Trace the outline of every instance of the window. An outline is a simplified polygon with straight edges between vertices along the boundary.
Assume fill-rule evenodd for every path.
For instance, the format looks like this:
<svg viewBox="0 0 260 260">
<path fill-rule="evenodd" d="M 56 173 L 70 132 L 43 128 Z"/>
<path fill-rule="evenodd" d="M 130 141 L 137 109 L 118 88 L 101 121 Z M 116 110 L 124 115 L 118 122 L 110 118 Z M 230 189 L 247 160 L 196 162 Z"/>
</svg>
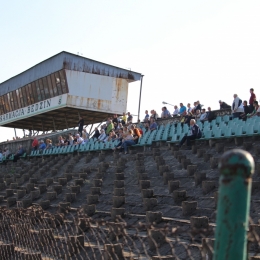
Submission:
<svg viewBox="0 0 260 260">
<path fill-rule="evenodd" d="M 0 115 L 5 114 L 4 104 L 4 100 L 3 96 L 0 96 L 0 114 L 2 114 Z"/>
<path fill-rule="evenodd" d="M 41 92 L 39 82 L 37 79 L 35 82 L 35 87 L 37 98 L 36 102 L 43 100 L 41 94 Z"/>
<path fill-rule="evenodd" d="M 60 77 L 58 72 L 56 72 L 55 75 L 56 86 L 58 91 L 58 95 L 61 95 L 62 94 L 61 83 Z"/>
<path fill-rule="evenodd" d="M 30 83 L 32 84 L 28 84 L 27 91 L 28 95 L 32 96 L 31 97 L 31 99 L 30 104 L 34 104 L 34 103 L 38 102 L 37 92 L 36 90 L 36 86 L 35 82 Z"/>
<path fill-rule="evenodd" d="M 38 80 L 40 89 L 41 96 L 41 100 L 45 100 L 46 99 L 45 96 L 44 90 L 43 83 L 42 79 L 40 79 Z"/>
<path fill-rule="evenodd" d="M 14 100 L 12 94 L 12 92 L 8 92 L 10 93 L 7 93 L 8 101 L 9 99 L 11 111 L 15 110 L 14 105 Z"/>
<path fill-rule="evenodd" d="M 10 112 L 10 108 L 9 103 L 10 105 L 7 94 L 4 95 L 5 109 L 5 113 L 6 113 Z"/>
<path fill-rule="evenodd" d="M 51 74 L 51 78 L 52 82 L 53 92 L 54 96 L 58 96 L 58 92 L 56 84 L 55 75 L 53 74 Z"/>
<path fill-rule="evenodd" d="M 18 100 L 17 96 L 16 91 L 15 89 L 12 93 L 14 102 L 14 110 L 20 109 L 19 108 Z"/>
<path fill-rule="evenodd" d="M 49 76 L 51 75 L 47 76 L 47 80 L 49 88 L 50 93 L 50 97 L 54 97 L 53 89 L 52 85 L 51 76 Z"/>
<path fill-rule="evenodd" d="M 42 78 L 42 80 L 44 91 L 45 99 L 46 99 L 50 98 L 49 87 L 48 86 L 47 77 L 43 77 L 45 78 Z"/>
<path fill-rule="evenodd" d="M 60 74 L 61 84 L 62 92 L 63 94 L 68 93 L 67 82 L 66 83 L 66 78 L 64 70 L 62 70 L 58 73 Z"/>
</svg>

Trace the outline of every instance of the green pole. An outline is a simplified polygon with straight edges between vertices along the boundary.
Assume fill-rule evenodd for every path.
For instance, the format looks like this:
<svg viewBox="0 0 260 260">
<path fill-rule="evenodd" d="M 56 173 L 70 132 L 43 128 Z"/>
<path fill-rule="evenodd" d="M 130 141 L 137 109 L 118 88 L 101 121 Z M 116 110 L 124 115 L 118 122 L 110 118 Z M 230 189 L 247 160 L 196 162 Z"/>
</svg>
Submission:
<svg viewBox="0 0 260 260">
<path fill-rule="evenodd" d="M 247 260 L 247 238 L 248 220 L 250 203 L 252 175 L 254 171 L 254 161 L 251 155 L 245 151 L 236 149 L 224 153 L 219 164 L 220 173 L 218 201 L 217 208 L 217 223 L 215 235 L 214 252 L 214 260 Z"/>
</svg>

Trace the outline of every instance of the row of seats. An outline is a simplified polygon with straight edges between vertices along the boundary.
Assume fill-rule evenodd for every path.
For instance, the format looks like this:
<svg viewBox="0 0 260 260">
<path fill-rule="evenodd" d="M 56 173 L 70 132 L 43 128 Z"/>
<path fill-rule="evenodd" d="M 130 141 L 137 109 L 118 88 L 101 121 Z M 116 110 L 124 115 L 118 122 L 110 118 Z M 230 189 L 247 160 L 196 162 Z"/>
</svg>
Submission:
<svg viewBox="0 0 260 260">
<path fill-rule="evenodd" d="M 222 117 L 218 117 L 210 122 L 206 121 L 204 123 L 200 122 L 197 122 L 202 132 L 202 136 L 201 140 L 204 140 L 218 138 L 228 138 L 236 136 L 250 136 L 260 134 L 260 117 L 249 118 L 247 121 L 239 120 L 241 119 L 236 118 L 232 120 L 228 114 Z M 168 141 L 170 143 L 175 143 L 180 141 L 183 137 L 185 135 L 189 133 L 189 125 L 180 123 L 176 124 L 172 124 L 168 123 L 166 125 L 162 125 L 158 126 L 157 130 L 152 131 L 143 129 L 144 134 L 143 135 L 135 146 L 148 146 L 152 144 L 152 142 L 164 141 Z M 112 149 L 119 144 L 119 140 L 116 140 L 103 143 L 104 142 L 97 142 L 97 140 L 92 137 L 87 144 L 61 147 L 56 147 L 52 149 L 45 150 L 41 153 L 38 151 L 32 151 L 30 155 L 32 157 L 36 156 L 40 156 L 62 154 L 67 154 L 75 152 L 82 152 L 106 150 Z"/>
</svg>

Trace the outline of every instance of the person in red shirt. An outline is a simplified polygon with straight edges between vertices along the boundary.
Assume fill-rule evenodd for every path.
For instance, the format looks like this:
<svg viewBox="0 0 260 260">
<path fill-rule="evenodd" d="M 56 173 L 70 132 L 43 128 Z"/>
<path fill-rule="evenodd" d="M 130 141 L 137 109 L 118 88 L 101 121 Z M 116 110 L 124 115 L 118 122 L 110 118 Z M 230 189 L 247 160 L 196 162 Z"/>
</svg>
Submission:
<svg viewBox="0 0 260 260">
<path fill-rule="evenodd" d="M 38 147 L 38 143 L 39 144 L 37 139 L 36 138 L 35 136 L 34 139 L 32 143 L 32 148 L 33 150 L 37 150 Z"/>
<path fill-rule="evenodd" d="M 254 90 L 252 87 L 250 90 L 251 95 L 249 101 L 249 105 L 250 113 L 252 113 L 254 109 L 254 101 L 256 101 L 256 95 L 254 94 Z"/>
</svg>

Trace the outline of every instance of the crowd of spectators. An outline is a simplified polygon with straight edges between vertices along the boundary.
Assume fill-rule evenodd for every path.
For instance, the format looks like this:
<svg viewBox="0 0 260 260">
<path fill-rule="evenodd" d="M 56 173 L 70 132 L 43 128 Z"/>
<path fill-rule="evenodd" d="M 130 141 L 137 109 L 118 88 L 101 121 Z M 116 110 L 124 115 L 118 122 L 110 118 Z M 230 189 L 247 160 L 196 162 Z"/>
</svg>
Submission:
<svg viewBox="0 0 260 260">
<path fill-rule="evenodd" d="M 116 150 L 120 149 L 126 153 L 129 146 L 136 144 L 143 133 L 143 129 L 153 131 L 157 129 L 157 118 L 166 119 L 172 117 L 179 117 L 180 122 L 184 124 L 188 124 L 193 131 L 200 132 L 197 128 L 196 122 L 203 122 L 207 121 L 211 122 L 216 116 L 209 106 L 206 110 L 200 102 L 201 101 L 194 101 L 193 108 L 189 102 L 186 107 L 182 102 L 179 106 L 175 105 L 172 115 L 165 105 L 162 109 L 160 117 L 155 110 L 145 111 L 144 119 L 142 121 L 138 120 L 137 124 L 133 124 L 133 117 L 130 112 L 121 114 L 123 116 L 114 115 L 99 127 L 96 127 L 91 138 L 95 139 L 95 142 L 102 143 L 118 140 L 118 145 L 112 149 Z M 45 149 L 51 149 L 54 147 L 61 147 L 69 145 L 80 145 L 88 143 L 90 139 L 90 135 L 84 127 L 84 119 L 79 116 L 78 127 L 78 132 L 74 135 L 70 133 L 66 136 L 59 136 L 56 144 L 53 144 L 51 139 L 39 140 L 35 136 L 32 145 L 32 150 L 39 150 L 41 154 Z M 219 100 L 219 109 L 231 109 L 233 119 L 238 117 L 244 120 L 250 117 L 256 116 L 260 116 L 260 108 L 253 89 L 251 87 L 250 92 L 250 98 L 248 103 L 246 100 L 242 101 L 237 94 L 233 95 L 233 101 L 232 105 L 228 105 L 225 101 Z M 17 151 L 13 156 L 15 162 L 24 152 L 23 148 L 19 147 Z M 4 157 L 6 158 L 11 155 L 7 148 L 2 152 L 0 150 L 0 162 Z M 187 136 L 181 142 L 181 144 L 187 140 Z"/>
</svg>

